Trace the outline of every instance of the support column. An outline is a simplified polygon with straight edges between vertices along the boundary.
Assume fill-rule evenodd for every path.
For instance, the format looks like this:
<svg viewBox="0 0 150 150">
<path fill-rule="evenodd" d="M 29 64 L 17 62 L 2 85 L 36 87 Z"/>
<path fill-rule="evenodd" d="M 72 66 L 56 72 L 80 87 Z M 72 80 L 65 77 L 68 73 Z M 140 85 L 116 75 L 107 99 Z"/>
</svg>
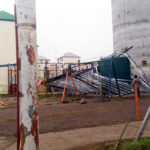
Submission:
<svg viewBox="0 0 150 150">
<path fill-rule="evenodd" d="M 36 25 L 35 4 L 35 0 L 16 0 L 16 15 L 15 19 L 16 23 L 16 36 L 17 46 L 16 44 L 17 50 L 17 75 L 18 83 L 17 81 L 18 87 L 17 94 L 19 105 L 19 112 L 18 110 L 19 116 L 19 122 L 18 129 L 19 127 L 18 136 L 18 150 L 39 150 L 39 138 L 38 123 L 39 125 L 38 116 L 38 97 L 37 82 L 38 78 L 37 65 L 37 50 L 36 29 Z"/>
</svg>

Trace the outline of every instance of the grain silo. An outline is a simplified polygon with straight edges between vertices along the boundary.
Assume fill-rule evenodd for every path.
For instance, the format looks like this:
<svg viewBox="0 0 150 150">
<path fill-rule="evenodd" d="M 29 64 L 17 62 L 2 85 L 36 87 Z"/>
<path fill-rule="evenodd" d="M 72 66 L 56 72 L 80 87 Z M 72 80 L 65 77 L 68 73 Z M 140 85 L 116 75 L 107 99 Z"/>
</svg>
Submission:
<svg viewBox="0 0 150 150">
<path fill-rule="evenodd" d="M 135 47 L 133 49 L 129 51 L 129 53 L 132 57 L 139 67 L 145 68 L 149 68 L 147 67 L 150 66 L 150 0 L 112 0 L 112 10 L 113 30 L 113 38 L 114 52 L 117 53 L 121 53 L 123 48 L 133 46 Z"/>
</svg>

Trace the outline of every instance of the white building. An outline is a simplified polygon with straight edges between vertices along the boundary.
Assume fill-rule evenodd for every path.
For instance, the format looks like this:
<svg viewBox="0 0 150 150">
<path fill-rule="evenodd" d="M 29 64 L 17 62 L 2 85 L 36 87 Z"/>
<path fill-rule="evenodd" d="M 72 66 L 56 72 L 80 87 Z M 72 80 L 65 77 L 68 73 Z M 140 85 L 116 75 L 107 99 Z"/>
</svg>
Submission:
<svg viewBox="0 0 150 150">
<path fill-rule="evenodd" d="M 15 28 L 14 17 L 13 15 L 8 13 L 4 11 L 0 11 L 0 53 L 1 55 L 0 60 L 0 64 L 16 63 L 16 51 L 15 34 Z"/>
<path fill-rule="evenodd" d="M 11 14 L 4 11 L 0 11 L 0 65 L 16 63 L 16 51 L 15 34 L 15 29 L 14 16 Z M 8 92 L 8 67 L 0 67 L 0 94 L 3 93 L 3 94 Z"/>
<path fill-rule="evenodd" d="M 57 59 L 58 65 L 57 70 L 58 68 L 58 75 L 62 74 L 62 71 L 60 70 L 67 69 L 68 68 L 68 64 L 76 64 L 80 62 L 80 56 L 77 55 L 73 53 L 69 52 L 67 53 L 63 53 L 65 54 Z"/>
<path fill-rule="evenodd" d="M 7 94 L 8 92 L 8 84 L 15 83 L 16 79 L 15 75 L 14 73 L 10 71 L 8 76 L 8 67 L 1 67 L 4 65 L 12 64 L 16 64 L 16 48 L 15 31 L 15 27 L 14 16 L 11 14 L 4 11 L 0 11 L 0 94 Z M 45 62 L 50 60 L 44 57 L 40 56 L 39 59 L 39 66 L 38 64 L 39 70 L 44 70 Z M 39 71 L 39 75 L 43 80 L 44 76 L 44 71 Z M 14 68 L 13 66 L 12 68 Z M 9 75 L 9 79 L 8 77 Z"/>
</svg>

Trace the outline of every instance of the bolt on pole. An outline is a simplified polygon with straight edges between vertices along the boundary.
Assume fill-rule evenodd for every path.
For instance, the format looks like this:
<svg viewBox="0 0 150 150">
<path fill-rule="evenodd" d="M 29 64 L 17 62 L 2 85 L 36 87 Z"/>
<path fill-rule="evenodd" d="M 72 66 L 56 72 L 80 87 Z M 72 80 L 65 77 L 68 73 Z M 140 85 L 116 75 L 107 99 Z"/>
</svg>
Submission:
<svg viewBox="0 0 150 150">
<path fill-rule="evenodd" d="M 37 50 L 36 29 L 36 25 L 35 4 L 35 0 L 16 0 L 16 13 L 15 18 L 16 26 L 17 48 L 18 46 L 17 53 L 17 61 L 18 77 L 17 75 L 18 81 L 18 90 L 17 92 L 19 104 L 18 119 L 19 119 L 18 144 L 17 143 L 18 150 L 39 150 L 39 130 L 38 111 L 38 95 L 37 82 L 38 78 L 37 59 Z"/>
</svg>

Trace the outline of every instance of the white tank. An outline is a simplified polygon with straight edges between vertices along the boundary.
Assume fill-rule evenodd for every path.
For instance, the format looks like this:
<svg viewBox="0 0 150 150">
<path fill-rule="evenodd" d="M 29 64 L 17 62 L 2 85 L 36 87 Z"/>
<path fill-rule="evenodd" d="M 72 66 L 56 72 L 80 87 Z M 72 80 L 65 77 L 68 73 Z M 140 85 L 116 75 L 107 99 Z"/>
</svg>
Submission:
<svg viewBox="0 0 150 150">
<path fill-rule="evenodd" d="M 134 48 L 128 52 L 132 57 L 139 67 L 146 68 L 150 65 L 150 0 L 112 0 L 112 10 L 113 30 L 113 38 L 114 52 L 117 53 L 121 53 L 124 48 L 127 47 L 134 46 Z"/>
</svg>

